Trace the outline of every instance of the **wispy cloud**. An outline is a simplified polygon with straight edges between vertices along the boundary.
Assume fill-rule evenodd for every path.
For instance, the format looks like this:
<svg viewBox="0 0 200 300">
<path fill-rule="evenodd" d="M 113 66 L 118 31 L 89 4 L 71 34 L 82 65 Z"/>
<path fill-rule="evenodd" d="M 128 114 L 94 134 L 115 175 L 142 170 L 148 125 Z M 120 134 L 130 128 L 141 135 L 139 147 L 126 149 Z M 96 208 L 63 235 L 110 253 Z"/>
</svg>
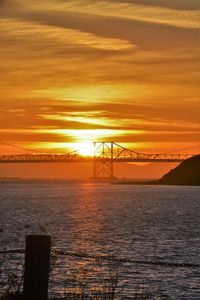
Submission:
<svg viewBox="0 0 200 300">
<path fill-rule="evenodd" d="M 39 42 L 39 41 L 43 41 L 43 43 L 59 43 L 60 47 L 62 45 L 70 46 L 68 45 L 77 45 L 105 50 L 109 50 L 113 51 L 118 50 L 124 50 L 133 48 L 133 44 L 125 40 L 121 39 L 109 38 L 97 36 L 93 34 L 82 32 L 78 30 L 72 29 L 64 29 L 57 27 L 49 26 L 40 24 L 40 25 L 33 24 L 32 22 L 24 21 L 20 21 L 16 19 L 1 19 L 1 25 L 4 30 L 4 34 L 8 37 L 13 38 L 26 39 Z"/>
<path fill-rule="evenodd" d="M 126 2 L 133 4 L 140 4 L 140 5 L 160 7 L 170 8 L 174 9 L 175 8 L 181 10 L 195 10 L 199 8 L 199 0 L 189 0 L 191 1 L 185 0 L 172 0 L 174 1 L 168 0 L 126 0 Z M 115 2 L 119 2 L 123 3 L 123 0 L 115 0 Z"/>
<path fill-rule="evenodd" d="M 60 1 L 56 2 L 49 1 L 48 3 L 48 7 L 52 9 L 59 10 L 61 9 L 70 12 L 75 12 L 92 14 L 96 15 L 130 19 L 131 20 L 136 20 L 149 22 L 163 24 L 171 26 L 189 28 L 199 28 L 199 13 L 195 10 L 181 10 L 177 9 L 158 6 L 148 5 L 142 5 L 128 2 L 110 1 L 102 0 L 96 1 L 75 0 L 66 2 Z M 41 3 L 41 8 L 46 9 L 47 7 L 47 3 L 45 2 Z M 32 3 L 32 7 L 36 8 L 39 6 Z"/>
</svg>

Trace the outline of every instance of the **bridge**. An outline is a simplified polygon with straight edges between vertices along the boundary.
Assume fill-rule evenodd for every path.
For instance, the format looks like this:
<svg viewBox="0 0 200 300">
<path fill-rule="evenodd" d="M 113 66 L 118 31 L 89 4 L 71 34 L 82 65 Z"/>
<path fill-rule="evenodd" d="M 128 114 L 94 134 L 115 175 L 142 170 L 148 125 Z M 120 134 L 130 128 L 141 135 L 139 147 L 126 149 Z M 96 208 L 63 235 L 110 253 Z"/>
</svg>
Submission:
<svg viewBox="0 0 200 300">
<path fill-rule="evenodd" d="M 196 153 L 160 153 L 152 154 L 137 152 L 133 150 L 125 148 L 121 145 L 114 142 L 94 142 L 94 152 L 93 156 L 84 156 L 80 154 L 78 150 L 70 152 L 66 154 L 58 154 L 40 153 L 36 151 L 31 150 L 22 148 L 17 146 L 2 142 L 0 142 L 0 164 L 3 163 L 59 163 L 57 162 L 63 163 L 86 162 L 93 162 L 93 179 L 110 179 L 114 178 L 114 171 L 113 169 L 114 163 L 141 162 L 181 162 L 190 157 L 198 154 Z M 198 145 L 187 149 L 191 149 L 199 147 Z"/>
</svg>

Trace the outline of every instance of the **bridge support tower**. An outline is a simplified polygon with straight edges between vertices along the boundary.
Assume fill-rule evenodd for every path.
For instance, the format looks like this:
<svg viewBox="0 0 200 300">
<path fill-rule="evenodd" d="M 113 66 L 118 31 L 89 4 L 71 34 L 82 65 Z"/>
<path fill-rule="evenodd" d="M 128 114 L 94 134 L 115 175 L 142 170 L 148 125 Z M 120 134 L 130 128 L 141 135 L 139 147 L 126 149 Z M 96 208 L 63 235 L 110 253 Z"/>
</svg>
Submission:
<svg viewBox="0 0 200 300">
<path fill-rule="evenodd" d="M 93 171 L 93 175 L 92 180 L 111 180 L 116 179 L 113 174 L 113 167 L 114 151 L 113 153 L 114 143 L 112 142 L 108 142 L 110 143 L 105 142 L 97 143 L 99 142 L 94 142 L 94 158 Z"/>
</svg>

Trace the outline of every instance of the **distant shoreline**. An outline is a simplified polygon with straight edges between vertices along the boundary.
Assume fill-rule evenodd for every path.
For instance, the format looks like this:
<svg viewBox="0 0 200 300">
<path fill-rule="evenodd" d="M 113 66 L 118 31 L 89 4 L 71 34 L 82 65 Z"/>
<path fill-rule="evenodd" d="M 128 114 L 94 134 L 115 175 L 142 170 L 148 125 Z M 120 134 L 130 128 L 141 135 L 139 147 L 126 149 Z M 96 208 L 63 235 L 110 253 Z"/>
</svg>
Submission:
<svg viewBox="0 0 200 300">
<path fill-rule="evenodd" d="M 156 180 L 152 181 L 144 181 L 140 180 L 136 181 L 138 180 L 128 181 L 129 180 L 125 181 L 119 181 L 121 180 L 114 182 L 112 182 L 112 184 L 116 184 L 129 185 L 133 184 L 134 186 L 134 184 L 137 185 L 146 185 L 151 184 L 149 185 L 153 184 L 156 184 Z"/>
<path fill-rule="evenodd" d="M 156 181 L 125 181 L 113 182 L 110 184 L 123 185 L 148 185 L 161 186 L 161 185 L 165 186 L 169 185 L 167 186 L 200 186 L 200 185 L 193 183 L 195 184 L 189 184 L 167 183 L 160 182 L 159 180 L 154 180 Z"/>
<path fill-rule="evenodd" d="M 24 178 L 16 177 L 0 177 L 0 180 L 21 180 Z"/>
</svg>

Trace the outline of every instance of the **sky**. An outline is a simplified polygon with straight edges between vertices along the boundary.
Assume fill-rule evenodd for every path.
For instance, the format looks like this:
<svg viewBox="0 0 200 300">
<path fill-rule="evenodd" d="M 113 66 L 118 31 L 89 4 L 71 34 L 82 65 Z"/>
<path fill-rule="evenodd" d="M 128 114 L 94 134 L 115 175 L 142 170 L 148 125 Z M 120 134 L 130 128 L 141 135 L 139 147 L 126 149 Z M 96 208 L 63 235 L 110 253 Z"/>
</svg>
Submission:
<svg viewBox="0 0 200 300">
<path fill-rule="evenodd" d="M 44 152 L 67 152 L 75 147 L 77 142 L 114 141 L 134 150 L 146 152 L 166 152 L 199 144 L 200 125 L 200 62 L 199 58 L 200 48 L 200 7 L 199 0 L 94 0 L 90 1 L 86 0 L 0 0 L 0 121 L 0 131 L 1 141 Z"/>
</svg>

